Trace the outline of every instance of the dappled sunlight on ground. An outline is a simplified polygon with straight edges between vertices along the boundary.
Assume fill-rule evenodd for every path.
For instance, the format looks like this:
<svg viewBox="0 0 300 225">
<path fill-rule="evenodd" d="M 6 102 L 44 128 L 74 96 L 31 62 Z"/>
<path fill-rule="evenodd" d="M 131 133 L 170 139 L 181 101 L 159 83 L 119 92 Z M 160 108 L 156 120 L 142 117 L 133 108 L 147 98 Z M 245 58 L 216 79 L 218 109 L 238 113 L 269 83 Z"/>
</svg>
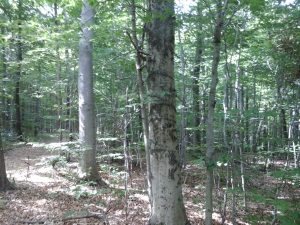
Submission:
<svg viewBox="0 0 300 225">
<path fill-rule="evenodd" d="M 115 186 L 121 188 L 98 189 L 97 187 L 89 186 L 75 182 L 68 177 L 76 173 L 78 166 L 78 162 L 73 162 L 66 165 L 53 166 L 50 162 L 57 157 L 58 151 L 48 151 L 38 145 L 26 146 L 7 152 L 6 157 L 7 171 L 10 178 L 16 182 L 17 189 L 0 195 L 0 199 L 4 199 L 7 203 L 4 209 L 1 210 L 0 221 L 0 225 L 10 225 L 23 224 L 26 222 L 51 222 L 54 224 L 60 224 L 66 218 L 66 214 L 71 214 L 78 217 L 77 214 L 83 210 L 103 216 L 103 219 L 97 219 L 88 217 L 75 220 L 70 220 L 70 224 L 76 223 L 103 224 L 105 220 L 109 220 L 109 224 L 123 224 L 125 216 L 124 202 L 125 203 L 123 184 L 123 180 L 118 184 L 119 177 L 123 177 L 122 171 L 116 176 L 114 181 L 108 176 L 112 175 L 103 171 L 101 176 L 109 178 Z M 128 218 L 129 224 L 143 224 L 146 220 L 148 216 L 148 198 L 146 194 L 136 193 L 131 189 L 128 199 Z M 136 188 L 145 184 L 140 185 L 136 179 L 132 179 L 132 184 Z M 60 146 L 54 143 L 51 148 Z M 63 224 L 69 224 L 67 220 Z M 143 178 L 139 179 L 143 182 Z"/>
<path fill-rule="evenodd" d="M 48 144 L 47 149 L 51 149 L 51 151 L 47 151 L 44 144 L 39 144 L 33 143 L 28 146 L 22 146 L 6 153 L 6 160 L 8 176 L 16 182 L 17 189 L 12 191 L 8 191 L 5 195 L 1 194 L 0 198 L 8 202 L 5 207 L 1 212 L 0 224 L 7 225 L 24 224 L 24 222 L 51 222 L 54 224 L 61 224 L 67 213 L 76 215 L 83 210 L 101 215 L 104 219 L 86 218 L 82 218 L 75 220 L 70 220 L 70 224 L 77 223 L 87 222 L 91 224 L 104 224 L 104 220 L 108 220 L 110 225 L 115 225 L 124 224 L 125 219 L 129 225 L 138 225 L 145 224 L 149 215 L 149 202 L 147 194 L 145 190 L 145 181 L 144 177 L 145 171 L 141 171 L 140 168 L 133 165 L 133 170 L 128 181 L 128 199 L 125 198 L 124 183 L 124 168 L 122 164 L 109 164 L 103 167 L 101 171 L 101 176 L 106 182 L 110 184 L 110 188 L 102 189 L 92 186 L 87 185 L 74 180 L 74 176 L 78 171 L 78 162 L 66 163 L 54 165 L 50 162 L 55 160 L 59 152 L 59 146 L 63 146 L 63 143 L 54 143 Z M 201 224 L 201 220 L 197 211 L 200 209 L 198 204 L 190 203 L 190 199 L 188 196 L 187 210 L 193 224 Z M 186 193 L 193 193 L 192 189 L 187 187 L 184 189 Z M 68 224 L 67 220 L 64 224 Z"/>
<path fill-rule="evenodd" d="M 121 225 L 125 223 L 132 225 L 141 225 L 146 224 L 149 213 L 149 201 L 145 187 L 145 172 L 139 166 L 133 165 L 131 174 L 128 178 L 127 196 L 124 189 L 124 169 L 123 162 L 119 159 L 114 162 L 101 164 L 100 175 L 110 188 L 100 188 L 78 180 L 78 160 L 74 159 L 69 163 L 59 158 L 58 143 L 53 143 L 47 150 L 39 145 L 23 146 L 5 153 L 8 177 L 15 182 L 17 189 L 0 194 L 0 225 L 13 225 L 30 223 L 59 224 L 104 224 L 108 220 L 110 225 Z M 188 217 L 192 225 L 202 225 L 205 213 L 204 207 L 205 197 L 205 170 L 196 165 L 187 165 L 183 172 L 183 192 L 185 205 Z M 248 183 L 267 190 L 269 187 L 263 185 L 268 184 L 278 185 L 279 182 L 263 174 Z M 259 216 L 272 215 L 272 208 L 249 202 L 249 210 Z M 237 216 L 238 224 L 251 225 L 243 217 L 242 209 Z M 221 217 L 219 211 L 213 213 L 214 224 L 221 224 Z M 288 193 L 279 193 L 279 197 L 287 199 Z M 228 216 L 230 220 L 230 205 L 228 205 Z M 229 221 L 225 221 L 226 225 L 233 224 Z M 217 204 L 213 208 L 218 209 Z"/>
</svg>

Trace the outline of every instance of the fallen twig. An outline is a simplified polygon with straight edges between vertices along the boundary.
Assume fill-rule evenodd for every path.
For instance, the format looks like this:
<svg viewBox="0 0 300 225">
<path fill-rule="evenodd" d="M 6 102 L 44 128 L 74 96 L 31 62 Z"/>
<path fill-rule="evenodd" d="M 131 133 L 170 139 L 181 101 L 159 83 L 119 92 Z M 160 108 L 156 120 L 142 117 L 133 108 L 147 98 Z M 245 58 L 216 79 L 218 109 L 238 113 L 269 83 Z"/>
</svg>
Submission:
<svg viewBox="0 0 300 225">
<path fill-rule="evenodd" d="M 106 215 L 99 214 L 95 213 L 92 214 L 82 215 L 69 216 L 61 219 L 50 220 L 36 221 L 19 221 L 16 223 L 27 224 L 44 224 L 48 222 L 65 222 L 70 220 L 74 220 L 90 218 L 94 218 L 98 219 L 103 222 L 104 225 L 109 225 L 109 223 L 106 217 Z"/>
</svg>

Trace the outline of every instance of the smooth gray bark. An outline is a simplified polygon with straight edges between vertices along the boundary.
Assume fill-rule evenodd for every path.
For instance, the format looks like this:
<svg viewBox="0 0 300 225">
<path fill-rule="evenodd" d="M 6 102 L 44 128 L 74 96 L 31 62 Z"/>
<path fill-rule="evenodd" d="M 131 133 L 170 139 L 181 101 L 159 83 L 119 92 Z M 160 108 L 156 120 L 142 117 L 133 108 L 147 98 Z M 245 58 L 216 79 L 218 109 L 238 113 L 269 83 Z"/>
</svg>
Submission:
<svg viewBox="0 0 300 225">
<path fill-rule="evenodd" d="M 34 118 L 35 116 L 34 123 L 34 137 L 37 137 L 42 127 L 41 122 L 41 112 L 40 105 L 41 107 L 41 102 L 39 97 L 37 97 L 34 99 L 35 103 L 35 113 Z M 41 61 L 40 63 L 37 68 L 38 70 L 38 80 L 40 83 L 42 74 Z M 40 89 L 41 88 L 37 87 L 37 93 L 40 94 Z"/>
<path fill-rule="evenodd" d="M 149 142 L 149 131 L 148 114 L 148 110 L 147 105 L 145 102 L 145 98 L 146 94 L 144 81 L 143 78 L 144 58 L 142 50 L 143 50 L 143 40 L 138 40 L 137 32 L 136 9 L 136 5 L 135 0 L 131 0 L 131 5 L 130 9 L 131 13 L 131 39 L 133 43 L 135 49 L 136 69 L 137 81 L 139 96 L 141 111 L 141 116 L 143 131 L 143 137 L 145 148 L 146 158 L 147 174 L 148 196 L 151 196 L 152 191 L 151 184 L 149 178 L 151 177 L 150 172 L 150 165 Z"/>
<path fill-rule="evenodd" d="M 217 5 L 217 16 L 215 24 L 214 32 L 213 37 L 213 57 L 211 75 L 211 81 L 209 93 L 208 108 L 208 114 L 206 124 L 207 128 L 206 129 L 206 141 L 207 145 L 206 158 L 207 178 L 206 187 L 206 200 L 205 209 L 206 207 L 205 216 L 205 225 L 212 225 L 213 201 L 213 177 L 214 163 L 215 165 L 214 158 L 215 151 L 214 144 L 214 115 L 216 99 L 216 89 L 218 81 L 218 67 L 220 59 L 221 44 L 221 40 L 222 32 L 224 24 L 224 15 L 227 7 L 228 1 L 226 0 L 223 4 L 222 0 L 218 0 Z"/>
<path fill-rule="evenodd" d="M 23 11 L 23 7 L 22 0 L 19 0 L 18 3 L 18 33 L 16 42 L 17 48 L 16 59 L 17 57 L 17 70 L 16 74 L 15 93 L 15 98 L 14 98 L 16 118 L 15 126 L 16 132 L 18 136 L 18 140 L 22 141 L 23 139 L 22 123 L 21 110 L 20 89 L 20 81 L 22 73 L 23 50 L 22 41 L 21 42 L 22 36 L 22 23 L 23 15 L 22 17 Z"/>
<path fill-rule="evenodd" d="M 187 102 L 187 93 L 186 76 L 186 72 L 185 74 L 186 68 L 186 64 L 185 53 L 183 45 L 181 38 L 181 31 L 179 28 L 178 34 L 178 38 L 180 51 L 179 56 L 180 54 L 180 74 L 182 81 L 182 93 L 181 98 L 180 96 L 182 107 L 181 105 L 180 120 L 180 129 L 179 131 L 180 135 L 179 144 L 180 142 L 179 149 L 180 165 L 184 168 L 186 163 L 185 160 L 186 149 L 188 140 L 187 141 L 188 137 L 186 130 L 187 126 L 187 113 L 188 109 Z"/>
<path fill-rule="evenodd" d="M 153 225 L 182 225 L 189 224 L 185 211 L 182 194 L 181 179 L 181 174 L 176 127 L 176 111 L 175 102 L 176 94 L 174 80 L 174 28 L 175 24 L 174 7 L 174 0 L 151 0 L 150 7 L 152 19 L 148 29 L 149 55 L 147 63 L 148 75 L 147 83 L 148 87 L 149 105 L 149 142 L 151 173 L 150 181 L 152 186 L 151 207 L 151 211 L 148 224 Z"/>
<path fill-rule="evenodd" d="M 3 125 L 3 129 L 5 129 L 9 128 L 9 126 L 8 124 L 10 119 L 8 114 L 9 110 L 9 106 L 7 96 L 7 88 L 6 79 L 8 78 L 7 67 L 6 51 L 6 47 L 3 43 L 1 54 L 2 66 L 2 70 L 3 76 L 2 74 L 2 79 L 1 86 L 2 84 L 1 91 L 1 124 Z M 1 28 L 1 34 L 4 35 L 5 35 L 5 29 L 3 28 Z"/>
<path fill-rule="evenodd" d="M 88 3 L 88 0 L 83 0 L 83 6 L 81 16 L 81 20 L 82 34 L 79 45 L 79 71 L 78 82 L 79 104 L 79 139 L 83 153 L 81 163 L 81 168 L 83 175 L 89 179 L 94 180 L 99 180 L 99 175 L 97 171 L 96 160 L 96 139 L 95 116 L 94 107 L 93 84 L 93 73 L 92 50 L 92 33 L 91 26 L 93 23 L 94 13 L 92 9 Z"/>
<path fill-rule="evenodd" d="M 57 112 L 57 127 L 59 134 L 59 141 L 61 142 L 63 138 L 62 127 L 62 109 L 63 105 L 62 98 L 62 84 L 61 77 L 62 69 L 61 65 L 60 48 L 58 41 L 56 44 L 56 72 L 58 88 L 57 91 L 57 101 L 58 105 Z M 58 32 L 59 27 L 58 16 L 58 0 L 56 0 L 54 3 L 54 20 L 56 28 L 56 32 Z"/>
<path fill-rule="evenodd" d="M 6 191 L 6 190 L 11 188 L 10 184 L 7 178 L 6 169 L 5 164 L 4 151 L 2 143 L 2 139 L 1 132 L 0 130 L 0 191 Z M 0 129 L 2 128 L 1 126 Z"/>
<path fill-rule="evenodd" d="M 202 61 L 203 47 L 204 47 L 203 38 L 202 31 L 203 33 L 202 26 L 202 7 L 199 0 L 197 4 L 197 15 L 198 19 L 197 24 L 196 45 L 195 60 L 195 65 L 193 69 L 193 86 L 192 90 L 193 96 L 193 105 L 194 117 L 193 124 L 196 129 L 194 132 L 193 141 L 193 145 L 194 143 L 195 147 L 201 144 L 201 131 L 199 128 L 200 123 L 201 125 L 200 104 L 200 97 L 199 78 Z"/>
</svg>

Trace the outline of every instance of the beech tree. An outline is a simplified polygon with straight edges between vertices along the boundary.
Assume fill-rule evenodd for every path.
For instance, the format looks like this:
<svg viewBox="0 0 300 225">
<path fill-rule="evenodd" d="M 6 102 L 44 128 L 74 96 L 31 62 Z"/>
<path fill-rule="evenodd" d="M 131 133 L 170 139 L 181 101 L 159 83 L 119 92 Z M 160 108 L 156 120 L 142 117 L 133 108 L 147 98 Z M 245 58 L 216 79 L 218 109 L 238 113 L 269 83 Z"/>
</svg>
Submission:
<svg viewBox="0 0 300 225">
<path fill-rule="evenodd" d="M 17 51 L 16 55 L 17 63 L 16 79 L 15 84 L 15 100 L 14 98 L 15 104 L 16 118 L 15 127 L 18 137 L 19 140 L 23 140 L 22 122 L 21 113 L 20 91 L 20 81 L 22 73 L 23 50 L 22 43 L 22 32 L 23 8 L 23 4 L 22 0 L 18 0 L 18 23 L 17 21 L 18 26 L 17 37 L 16 41 Z"/>
<path fill-rule="evenodd" d="M 104 156 L 101 174 L 125 188 L 117 192 L 125 205 L 122 217 L 128 225 L 148 216 L 147 209 L 135 217 L 130 200 L 137 188 L 148 185 L 150 212 L 148 225 L 199 224 L 204 217 L 197 209 L 205 211 L 205 223 L 210 225 L 216 222 L 212 216 L 218 214 L 223 225 L 230 219 L 232 224 L 237 224 L 239 220 L 255 224 L 259 221 L 275 224 L 281 221 L 291 224 L 300 224 L 293 216 L 298 209 L 297 196 L 293 191 L 299 187 L 300 145 L 300 114 L 299 25 L 299 1 L 248 0 L 244 1 L 214 0 L 118 0 L 112 1 L 76 0 L 1 0 L 0 5 L 0 91 L 1 136 L 6 150 L 16 148 L 8 147 L 13 143 L 25 149 L 32 147 L 18 142 L 21 137 L 26 137 L 30 142 L 47 139 L 64 141 L 66 132 L 71 133 L 69 141 L 75 141 L 78 132 L 82 153 L 79 166 L 87 180 L 101 181 L 96 160 L 96 143 L 107 150 L 109 161 L 112 153 L 117 153 L 118 158 L 106 164 Z M 6 176 L 3 149 L 0 150 L 0 189 L 4 190 L 10 187 Z M 261 216 L 253 207 L 256 203 L 269 205 Z M 185 212 L 183 197 L 188 201 L 188 219 Z M 9 178 L 13 177 L 9 162 Z M 124 152 L 119 151 L 124 140 Z M 81 25 L 77 21 L 81 11 Z M 119 166 L 124 159 L 125 167 Z M 135 182 L 134 178 L 139 178 L 140 183 Z M 146 163 L 147 173 L 143 170 Z M 174 13 L 174 1 L 177 5 Z M 76 146 L 70 142 L 67 146 Z M 105 194 L 114 196 L 114 192 Z M 112 208 L 108 213 L 115 213 Z"/>
<path fill-rule="evenodd" d="M 100 179 L 97 168 L 96 161 L 96 128 L 94 107 L 93 80 L 93 71 L 92 48 L 92 29 L 94 14 L 93 10 L 89 4 L 88 0 L 84 0 L 83 3 L 81 17 L 81 22 L 82 34 L 79 45 L 79 69 L 78 82 L 79 104 L 79 140 L 83 153 L 81 163 L 81 169 L 84 174 L 88 179 L 97 181 Z"/>
<path fill-rule="evenodd" d="M 206 187 L 206 206 L 205 225 L 212 225 L 213 199 L 212 195 L 213 191 L 213 171 L 215 162 L 214 133 L 214 115 L 216 100 L 216 89 L 218 81 L 218 66 L 220 61 L 221 41 L 221 37 L 224 25 L 224 18 L 226 10 L 228 5 L 228 1 L 226 0 L 224 2 L 221 0 L 217 0 L 217 13 L 214 32 L 213 37 L 213 57 L 211 69 L 211 81 L 209 93 L 208 106 L 208 113 L 206 125 L 206 139 L 207 137 L 206 144 L 207 142 L 206 159 L 207 176 Z"/>
<path fill-rule="evenodd" d="M 146 157 L 147 173 L 148 193 L 150 197 L 152 191 L 151 184 L 149 180 L 150 176 L 150 167 L 149 142 L 148 140 L 149 136 L 148 111 L 147 104 L 145 103 L 146 93 L 145 86 L 143 78 L 143 70 L 145 66 L 143 48 L 144 43 L 145 29 L 142 34 L 140 40 L 138 39 L 137 28 L 137 21 L 136 4 L 135 0 L 131 0 L 130 4 L 131 24 L 131 33 L 132 34 L 128 33 L 130 39 L 135 50 L 135 58 L 136 70 L 137 80 L 138 92 L 140 104 L 140 111 L 142 123 L 143 132 L 143 136 L 145 148 Z"/>
<path fill-rule="evenodd" d="M 166 0 L 152 0 L 150 3 L 151 21 L 148 32 L 149 52 L 147 63 L 148 76 L 147 81 L 148 85 L 149 107 L 149 126 L 150 178 L 151 186 L 152 190 L 150 198 L 151 206 L 151 212 L 149 222 L 150 225 L 157 225 L 161 224 L 168 225 L 180 225 L 189 224 L 185 211 L 182 194 L 181 179 L 181 170 L 178 147 L 176 125 L 176 109 L 175 105 L 176 93 L 174 79 L 174 30 L 175 26 L 174 5 L 174 1 Z"/>
<path fill-rule="evenodd" d="M 10 184 L 7 178 L 5 163 L 4 155 L 4 151 L 2 141 L 1 131 L 0 133 L 0 191 L 4 191 L 10 188 Z"/>
</svg>

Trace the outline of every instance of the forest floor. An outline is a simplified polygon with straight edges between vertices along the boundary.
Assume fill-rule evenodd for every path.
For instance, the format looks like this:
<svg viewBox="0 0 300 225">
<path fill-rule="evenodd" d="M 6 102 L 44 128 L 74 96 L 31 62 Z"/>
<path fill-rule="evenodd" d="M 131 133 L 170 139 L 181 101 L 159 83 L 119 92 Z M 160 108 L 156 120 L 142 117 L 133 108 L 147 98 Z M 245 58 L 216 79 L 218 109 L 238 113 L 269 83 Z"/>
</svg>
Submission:
<svg viewBox="0 0 300 225">
<path fill-rule="evenodd" d="M 147 219 L 149 215 L 148 200 L 147 194 L 145 190 L 145 173 L 138 165 L 133 165 L 131 175 L 128 179 L 128 190 L 125 191 L 124 184 L 125 176 L 123 163 L 117 160 L 102 164 L 100 174 L 109 187 L 103 188 L 91 185 L 86 182 L 81 182 L 75 178 L 78 171 L 78 164 L 77 160 L 72 160 L 68 163 L 62 160 L 57 149 L 62 148 L 62 143 L 48 143 L 44 145 L 39 144 L 23 145 L 6 152 L 6 166 L 9 179 L 15 183 L 15 190 L 11 190 L 4 193 L 0 193 L 0 225 L 34 224 L 52 224 L 77 225 L 81 224 L 140 225 L 146 224 Z M 183 173 L 183 178 L 184 182 L 183 187 L 185 205 L 190 222 L 194 225 L 199 225 L 203 224 L 204 212 L 204 191 L 205 171 L 198 166 L 192 165 L 187 165 Z M 248 204 L 254 214 L 260 214 L 271 209 L 260 204 Z M 237 220 L 238 224 L 271 224 L 266 222 L 256 223 L 249 223 L 243 216 L 243 211 L 238 211 L 237 218 L 244 218 L 244 219 Z M 214 212 L 213 217 L 216 224 L 220 224 L 221 219 L 220 213 Z M 51 146 L 52 150 L 46 149 L 45 146 Z M 225 224 L 231 224 L 227 220 Z"/>
</svg>

